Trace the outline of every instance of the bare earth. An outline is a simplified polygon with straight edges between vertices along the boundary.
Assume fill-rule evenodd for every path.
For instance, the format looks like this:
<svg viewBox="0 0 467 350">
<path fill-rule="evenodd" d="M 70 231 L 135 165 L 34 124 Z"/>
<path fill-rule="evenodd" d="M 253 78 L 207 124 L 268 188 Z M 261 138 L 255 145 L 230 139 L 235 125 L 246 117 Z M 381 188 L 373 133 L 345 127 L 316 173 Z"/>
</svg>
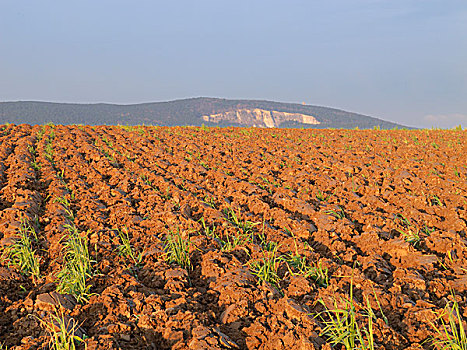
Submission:
<svg viewBox="0 0 467 350">
<path fill-rule="evenodd" d="M 368 325 L 368 304 L 374 312 L 373 329 L 377 349 L 428 349 L 440 315 L 455 297 L 460 307 L 460 317 L 467 321 L 467 204 L 466 131 L 412 130 L 310 130 L 172 127 L 51 126 L 0 125 L 0 246 L 4 253 L 0 263 L 0 349 L 47 349 L 50 337 L 43 322 L 59 311 L 90 349 L 331 349 L 330 335 L 323 331 L 329 318 L 323 305 L 330 309 L 351 295 L 362 328 Z M 58 280 L 65 263 L 65 234 L 71 225 L 87 241 L 92 270 L 86 278 L 89 296 L 79 301 L 71 293 L 57 292 Z M 32 246 L 41 268 L 37 279 L 13 263 L 7 253 L 10 246 L 17 241 L 22 225 L 30 228 Z M 189 249 L 188 263 L 181 266 L 171 259 L 167 238 L 178 233 Z M 134 256 L 122 253 L 121 232 L 127 232 Z M 263 281 L 260 269 L 266 260 L 275 262 L 273 273 Z"/>
</svg>

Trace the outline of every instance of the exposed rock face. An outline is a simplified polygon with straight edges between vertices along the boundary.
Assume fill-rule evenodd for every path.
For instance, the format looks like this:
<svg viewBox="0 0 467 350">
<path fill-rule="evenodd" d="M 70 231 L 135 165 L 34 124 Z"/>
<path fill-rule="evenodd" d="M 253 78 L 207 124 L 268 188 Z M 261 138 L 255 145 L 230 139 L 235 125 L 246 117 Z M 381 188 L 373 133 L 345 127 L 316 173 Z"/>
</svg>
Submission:
<svg viewBox="0 0 467 350">
<path fill-rule="evenodd" d="M 216 114 L 206 115 L 202 116 L 203 120 L 208 122 L 219 123 L 223 121 L 226 122 L 233 122 L 247 126 L 260 127 L 269 127 L 267 128 L 279 127 L 284 121 L 294 121 L 306 124 L 321 124 L 314 116 L 296 113 L 290 113 L 275 111 L 271 111 L 260 109 L 237 109 L 239 110 L 228 111 Z"/>
</svg>

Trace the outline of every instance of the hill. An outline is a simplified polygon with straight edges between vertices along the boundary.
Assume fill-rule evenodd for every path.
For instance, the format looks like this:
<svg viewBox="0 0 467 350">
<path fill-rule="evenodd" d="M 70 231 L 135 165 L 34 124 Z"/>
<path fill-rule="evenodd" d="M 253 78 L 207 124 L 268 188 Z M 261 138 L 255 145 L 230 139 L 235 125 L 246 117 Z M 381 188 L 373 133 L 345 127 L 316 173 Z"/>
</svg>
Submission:
<svg viewBox="0 0 467 350">
<path fill-rule="evenodd" d="M 333 128 L 372 128 L 376 126 L 386 129 L 404 126 L 376 118 L 332 108 L 288 103 L 254 100 L 233 100 L 213 98 L 194 98 L 165 102 L 147 103 L 127 105 L 105 104 L 81 104 L 38 102 L 0 102 L 0 124 L 8 122 L 18 124 L 24 123 L 33 124 L 42 124 L 50 122 L 60 124 L 114 125 L 118 124 L 129 125 L 140 125 L 138 124 L 172 126 L 176 125 L 241 126 L 274 127 Z"/>
</svg>

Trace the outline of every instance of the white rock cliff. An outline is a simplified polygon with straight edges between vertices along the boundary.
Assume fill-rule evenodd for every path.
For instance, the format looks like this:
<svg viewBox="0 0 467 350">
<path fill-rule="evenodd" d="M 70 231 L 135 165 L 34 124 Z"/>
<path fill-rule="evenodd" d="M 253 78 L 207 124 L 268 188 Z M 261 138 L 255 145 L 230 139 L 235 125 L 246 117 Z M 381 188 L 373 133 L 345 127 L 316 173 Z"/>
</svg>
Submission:
<svg viewBox="0 0 467 350">
<path fill-rule="evenodd" d="M 240 109 L 214 114 L 202 116 L 202 119 L 207 122 L 218 123 L 225 121 L 232 122 L 247 126 L 261 127 L 265 127 L 269 128 L 278 127 L 285 121 L 294 121 L 306 124 L 321 124 L 314 116 L 297 113 L 291 113 L 265 110 L 257 108 L 259 109 Z"/>
</svg>

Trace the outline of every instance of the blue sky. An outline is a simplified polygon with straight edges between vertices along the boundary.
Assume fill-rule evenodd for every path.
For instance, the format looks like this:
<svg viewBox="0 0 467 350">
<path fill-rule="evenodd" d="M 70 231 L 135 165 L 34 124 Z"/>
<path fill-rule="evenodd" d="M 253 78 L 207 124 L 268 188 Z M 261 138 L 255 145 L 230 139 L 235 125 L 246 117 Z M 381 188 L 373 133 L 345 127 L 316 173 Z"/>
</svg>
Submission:
<svg viewBox="0 0 467 350">
<path fill-rule="evenodd" d="M 0 0 L 0 101 L 29 100 L 68 102 L 88 102 L 131 103 L 161 101 L 200 96 L 275 100 L 336 107 L 414 126 L 450 127 L 460 124 L 467 126 L 467 1 L 463 0 L 297 0 L 277 1 L 273 0 L 123 1 L 26 1 Z"/>
</svg>

